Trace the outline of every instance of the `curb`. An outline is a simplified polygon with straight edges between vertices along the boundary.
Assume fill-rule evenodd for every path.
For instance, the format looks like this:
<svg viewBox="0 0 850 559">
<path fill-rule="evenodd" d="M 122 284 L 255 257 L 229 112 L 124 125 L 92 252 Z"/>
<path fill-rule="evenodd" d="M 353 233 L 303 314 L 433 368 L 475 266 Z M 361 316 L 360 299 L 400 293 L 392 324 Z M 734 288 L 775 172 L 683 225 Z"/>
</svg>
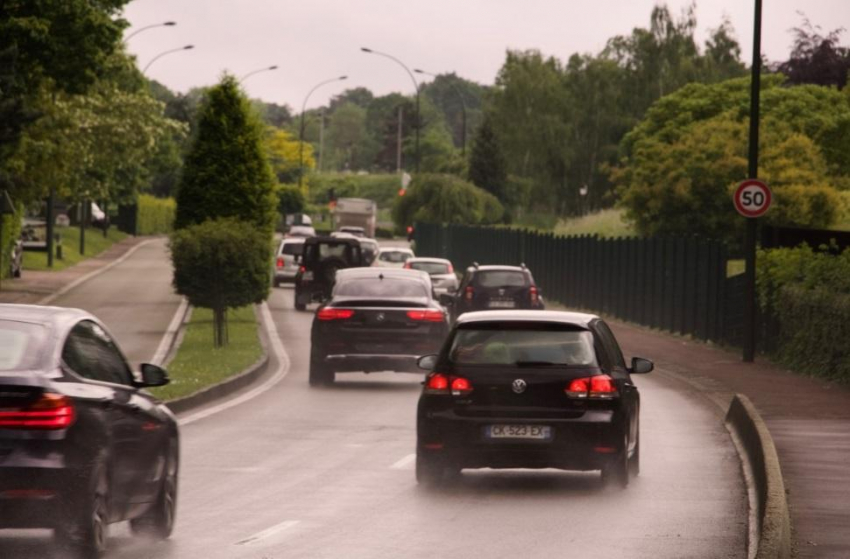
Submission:
<svg viewBox="0 0 850 559">
<path fill-rule="evenodd" d="M 791 559 L 791 527 L 790 516 L 780 464 L 773 440 L 764 421 L 750 400 L 744 394 L 736 394 L 730 404 L 726 417 L 727 428 L 736 436 L 741 448 L 741 459 L 750 470 L 755 491 L 755 516 L 758 528 L 755 534 L 757 541 L 750 543 L 750 556 L 759 559 Z"/>
</svg>

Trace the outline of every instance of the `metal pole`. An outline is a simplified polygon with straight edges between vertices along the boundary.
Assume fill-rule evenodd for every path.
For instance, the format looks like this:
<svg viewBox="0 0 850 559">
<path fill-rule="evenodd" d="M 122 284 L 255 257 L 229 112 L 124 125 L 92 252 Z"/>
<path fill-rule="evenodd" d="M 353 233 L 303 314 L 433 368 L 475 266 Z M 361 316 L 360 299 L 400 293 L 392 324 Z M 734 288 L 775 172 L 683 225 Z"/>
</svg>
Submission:
<svg viewBox="0 0 850 559">
<path fill-rule="evenodd" d="M 322 162 L 324 146 L 324 132 L 325 120 L 324 107 L 320 111 L 320 120 L 319 143 L 319 152 L 317 166 L 317 172 L 320 173 L 322 172 Z"/>
<path fill-rule="evenodd" d="M 402 141 L 403 119 L 403 107 L 401 104 L 398 109 L 398 121 L 397 144 L 397 171 L 400 176 L 402 173 Z"/>
<path fill-rule="evenodd" d="M 159 59 L 169 54 L 179 52 L 185 50 L 190 50 L 194 48 L 194 45 L 186 45 L 186 46 L 165 51 L 159 54 L 149 61 L 142 71 L 142 74 L 146 74 L 147 71 L 151 65 Z"/>
<path fill-rule="evenodd" d="M 309 91 L 304 100 L 302 105 L 300 130 L 299 133 L 299 180 L 298 184 L 301 188 L 303 181 L 304 168 L 303 155 L 303 150 L 305 127 L 305 117 L 306 105 L 311 95 L 320 87 L 326 84 L 347 79 L 347 76 L 341 76 L 339 77 L 326 80 L 317 84 Z"/>
<path fill-rule="evenodd" d="M 756 250 L 757 223 L 756 218 L 747 218 L 744 246 L 746 268 L 745 273 L 746 291 L 745 289 L 743 357 L 743 362 L 753 362 L 756 350 Z M 748 171 L 749 178 L 758 179 L 760 92 L 761 56 L 760 50 L 761 36 L 762 0 L 755 0 L 753 59 L 751 71 L 751 92 Z"/>
</svg>

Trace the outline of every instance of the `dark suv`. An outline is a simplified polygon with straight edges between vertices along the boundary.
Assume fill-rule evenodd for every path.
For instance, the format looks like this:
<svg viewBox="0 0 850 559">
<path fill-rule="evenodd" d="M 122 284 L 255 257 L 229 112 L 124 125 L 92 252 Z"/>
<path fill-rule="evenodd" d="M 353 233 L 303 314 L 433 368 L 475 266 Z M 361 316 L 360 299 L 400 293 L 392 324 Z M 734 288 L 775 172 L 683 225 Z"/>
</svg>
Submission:
<svg viewBox="0 0 850 559">
<path fill-rule="evenodd" d="M 516 266 L 491 265 L 481 266 L 476 263 L 467 269 L 455 294 L 441 296 L 440 301 L 450 307 L 452 315 L 455 319 L 467 312 L 485 310 L 523 309 L 528 310 L 544 310 L 543 299 L 531 273 L 524 265 Z"/>
<path fill-rule="evenodd" d="M 358 239 L 354 238 L 328 237 L 324 236 L 305 239 L 301 261 L 301 265 L 295 277 L 295 298 L 294 302 L 296 310 L 305 310 L 307 304 L 317 301 L 325 301 L 330 297 L 335 281 L 336 272 L 341 269 L 365 266 L 366 264 L 361 245 Z"/>
</svg>

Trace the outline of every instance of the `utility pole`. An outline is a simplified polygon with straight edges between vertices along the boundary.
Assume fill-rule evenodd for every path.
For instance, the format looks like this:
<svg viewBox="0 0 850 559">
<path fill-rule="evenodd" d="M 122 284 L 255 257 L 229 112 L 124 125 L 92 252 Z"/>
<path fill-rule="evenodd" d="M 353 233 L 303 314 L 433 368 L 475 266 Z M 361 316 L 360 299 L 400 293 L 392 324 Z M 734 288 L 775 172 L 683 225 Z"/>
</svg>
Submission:
<svg viewBox="0 0 850 559">
<path fill-rule="evenodd" d="M 322 172 L 322 160 L 324 148 L 324 135 L 325 117 L 324 108 L 321 108 L 320 113 L 320 120 L 319 143 L 319 151 L 317 165 L 317 172 L 320 173 Z"/>
<path fill-rule="evenodd" d="M 403 118 L 403 106 L 400 105 L 398 109 L 397 153 L 397 171 L 400 176 L 402 173 L 402 140 Z"/>
</svg>

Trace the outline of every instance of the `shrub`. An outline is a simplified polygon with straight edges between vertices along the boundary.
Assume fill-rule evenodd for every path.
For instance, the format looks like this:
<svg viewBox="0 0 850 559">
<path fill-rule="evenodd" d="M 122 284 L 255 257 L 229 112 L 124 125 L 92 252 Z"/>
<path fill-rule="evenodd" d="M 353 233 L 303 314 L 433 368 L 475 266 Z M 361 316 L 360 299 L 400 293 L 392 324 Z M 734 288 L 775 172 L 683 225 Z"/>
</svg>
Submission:
<svg viewBox="0 0 850 559">
<path fill-rule="evenodd" d="M 176 206 L 176 204 L 173 198 L 159 198 L 149 195 L 143 194 L 139 196 L 137 203 L 138 207 L 137 222 L 137 234 L 142 235 L 146 235 L 169 234 L 173 229 Z"/>
<path fill-rule="evenodd" d="M 393 208 L 393 219 L 399 231 L 416 222 L 441 223 L 455 223 L 471 225 L 482 224 L 494 224 L 502 221 L 504 214 L 504 208 L 494 196 L 470 183 L 451 175 L 421 174 L 413 181 L 404 197 L 399 197 Z"/>
</svg>

